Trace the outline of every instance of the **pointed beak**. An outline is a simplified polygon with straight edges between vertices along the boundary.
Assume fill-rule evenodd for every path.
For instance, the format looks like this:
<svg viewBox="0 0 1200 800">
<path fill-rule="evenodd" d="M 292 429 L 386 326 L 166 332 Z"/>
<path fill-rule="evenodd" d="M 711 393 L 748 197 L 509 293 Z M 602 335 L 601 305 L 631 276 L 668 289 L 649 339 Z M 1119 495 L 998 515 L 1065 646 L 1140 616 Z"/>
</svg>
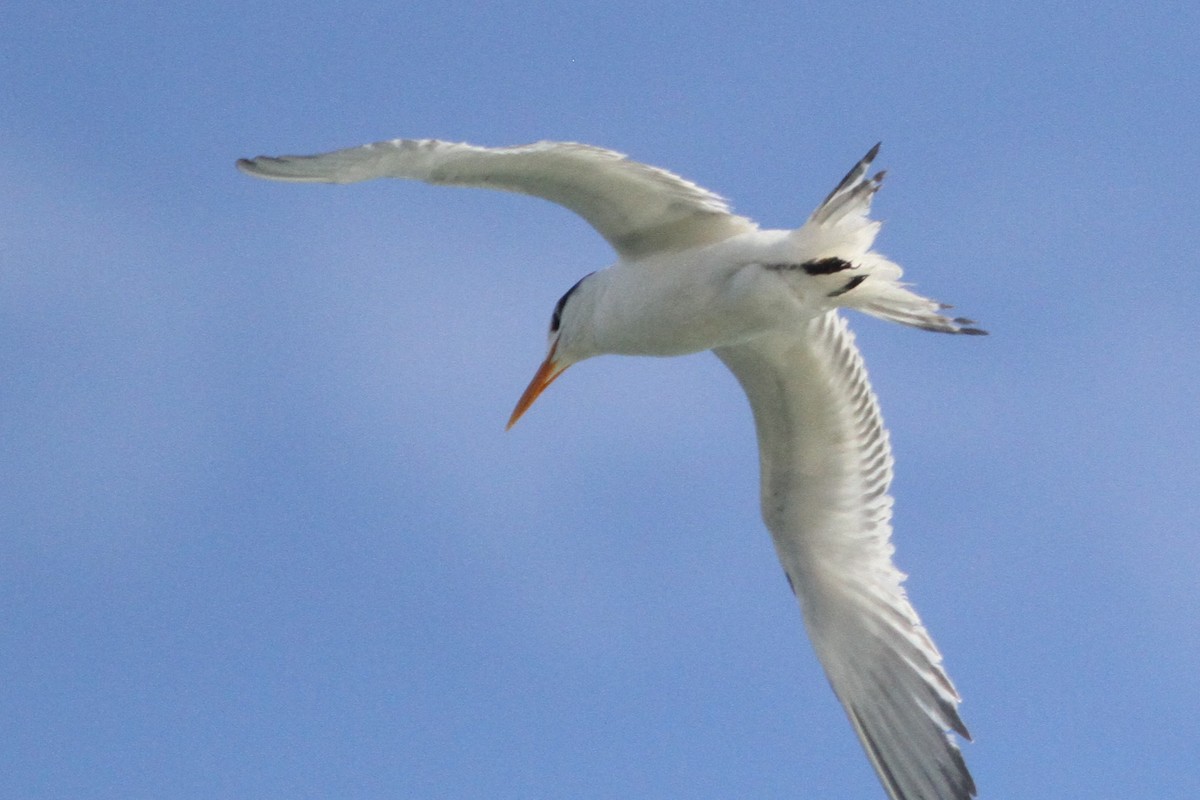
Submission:
<svg viewBox="0 0 1200 800">
<path fill-rule="evenodd" d="M 556 347 L 552 347 L 550 351 L 519 400 L 506 426 L 506 430 L 511 429 L 537 398 L 569 365 L 560 364 L 554 360 Z"/>
</svg>

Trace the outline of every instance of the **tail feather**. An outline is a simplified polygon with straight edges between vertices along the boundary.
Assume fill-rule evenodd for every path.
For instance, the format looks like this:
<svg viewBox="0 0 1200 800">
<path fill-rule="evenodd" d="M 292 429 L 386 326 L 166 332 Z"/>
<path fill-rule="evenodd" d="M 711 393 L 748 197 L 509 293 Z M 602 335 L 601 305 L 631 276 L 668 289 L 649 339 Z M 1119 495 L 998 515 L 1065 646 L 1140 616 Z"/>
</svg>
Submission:
<svg viewBox="0 0 1200 800">
<path fill-rule="evenodd" d="M 848 173 L 801 227 L 792 233 L 792 246 L 807 256 L 807 262 L 838 261 L 847 268 L 813 277 L 831 284 L 826 296 L 834 305 L 856 309 L 879 318 L 926 330 L 953 334 L 982 335 L 987 333 L 966 317 L 950 317 L 942 314 L 949 306 L 913 292 L 900 280 L 902 273 L 900 266 L 870 249 L 882 223 L 869 217 L 871 201 L 881 185 L 883 171 L 868 177 L 871 165 L 881 146 L 877 143 Z"/>
<path fill-rule="evenodd" d="M 869 179 L 865 177 L 881 147 L 881 143 L 877 143 L 847 174 L 810 217 L 810 221 L 819 224 L 835 224 L 844 216 L 852 212 L 865 216 L 869 209 L 870 201 L 874 194 L 880 187 L 885 173 L 881 171 Z"/>
<path fill-rule="evenodd" d="M 885 173 L 879 172 L 868 178 L 869 168 L 880 148 L 878 143 L 852 168 L 837 186 L 813 212 L 805 223 L 791 234 L 793 246 L 814 258 L 836 256 L 852 261 L 869 251 L 881 226 L 880 222 L 870 219 L 869 215 L 872 198 L 879 189 Z"/>
<path fill-rule="evenodd" d="M 858 310 L 878 318 L 934 332 L 971 335 L 986 335 L 987 331 L 977 327 L 973 320 L 960 316 L 951 317 L 943 313 L 952 307 L 916 293 L 898 279 L 900 274 L 899 267 L 877 256 L 858 267 L 866 276 L 855 288 L 837 299 L 839 305 Z M 879 269 L 884 264 L 893 269 Z"/>
</svg>

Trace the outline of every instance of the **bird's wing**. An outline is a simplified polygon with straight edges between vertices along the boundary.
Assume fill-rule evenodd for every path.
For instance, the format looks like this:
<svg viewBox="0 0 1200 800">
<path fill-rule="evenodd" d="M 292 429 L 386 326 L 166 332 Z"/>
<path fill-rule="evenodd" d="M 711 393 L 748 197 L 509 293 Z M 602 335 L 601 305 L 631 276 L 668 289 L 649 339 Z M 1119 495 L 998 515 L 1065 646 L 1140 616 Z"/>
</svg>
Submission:
<svg viewBox="0 0 1200 800">
<path fill-rule="evenodd" d="M 256 157 L 237 161 L 240 170 L 257 177 L 288 181 L 346 183 L 384 177 L 412 179 L 438 184 L 498 189 L 541 197 L 569 208 L 590 223 L 621 255 L 629 258 L 712 243 L 758 227 L 748 219 L 733 214 L 723 198 L 668 171 L 636 162 L 614 151 L 576 143 L 540 142 L 522 146 L 491 148 L 432 140 L 397 139 L 311 156 Z"/>
<path fill-rule="evenodd" d="M 852 334 L 836 311 L 830 311 L 787 333 L 774 333 L 715 351 L 743 385 L 752 406 L 760 445 L 763 514 L 790 582 L 800 602 L 807 629 L 829 679 L 877 773 L 893 800 L 964 800 L 975 795 L 975 787 L 951 732 L 970 738 L 957 712 L 959 696 L 941 666 L 941 657 L 902 589 L 904 575 L 892 564 L 890 483 L 893 463 L 887 433 Z"/>
</svg>

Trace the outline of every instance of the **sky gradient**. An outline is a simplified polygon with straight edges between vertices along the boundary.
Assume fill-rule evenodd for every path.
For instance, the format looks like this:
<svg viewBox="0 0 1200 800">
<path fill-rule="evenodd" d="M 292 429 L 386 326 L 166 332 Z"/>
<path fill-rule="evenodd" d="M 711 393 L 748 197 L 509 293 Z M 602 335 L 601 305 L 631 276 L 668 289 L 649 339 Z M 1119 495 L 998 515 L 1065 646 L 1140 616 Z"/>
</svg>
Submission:
<svg viewBox="0 0 1200 800">
<path fill-rule="evenodd" d="M 603 240 L 569 212 L 533 198 L 378 181 L 345 188 L 268 184 L 237 173 L 236 157 L 321 151 L 392 137 L 435 137 L 497 146 L 560 138 L 608 146 L 701 182 L 768 227 L 796 227 L 870 145 L 883 139 L 880 250 L 905 267 L 907 279 L 992 331 L 990 338 L 937 336 L 852 315 L 897 455 L 895 543 L 910 595 L 945 657 L 976 741 L 963 749 L 984 798 L 1200 797 L 1200 478 L 1195 251 L 1200 9 L 1193 4 L 882 4 L 724 3 L 78 3 L 14 0 L 0 10 L 0 401 L 0 796 L 18 798 L 880 798 L 884 796 L 813 656 L 758 512 L 757 456 L 746 398 L 711 353 L 668 360 L 604 357 L 572 368 L 509 433 L 503 423 L 542 356 L 553 302 L 582 275 L 613 260 Z"/>
</svg>

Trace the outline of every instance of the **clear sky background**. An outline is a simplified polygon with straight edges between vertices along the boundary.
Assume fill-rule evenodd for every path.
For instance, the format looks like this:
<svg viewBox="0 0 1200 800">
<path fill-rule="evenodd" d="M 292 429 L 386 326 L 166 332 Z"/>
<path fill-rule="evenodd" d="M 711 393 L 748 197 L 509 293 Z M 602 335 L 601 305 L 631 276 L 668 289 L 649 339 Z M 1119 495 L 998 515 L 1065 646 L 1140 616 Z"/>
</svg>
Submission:
<svg viewBox="0 0 1200 800">
<path fill-rule="evenodd" d="M 813 656 L 757 510 L 757 460 L 749 411 L 735 381 L 709 353 L 671 360 L 603 358 L 573 368 L 510 433 L 503 423 L 540 359 L 552 304 L 576 279 L 613 258 L 602 240 L 568 212 L 532 198 L 384 182 L 342 188 L 253 182 L 233 169 L 237 156 L 321 151 L 391 137 L 435 137 L 495 145 L 564 138 L 609 146 L 712 187 L 766 226 L 794 227 L 877 139 L 888 178 L 875 210 L 887 223 L 878 244 L 920 288 L 992 330 L 989 338 L 939 336 L 854 317 L 897 455 L 895 538 L 911 596 L 943 652 L 976 742 L 963 748 L 985 798 L 1200 797 L 1200 380 L 1196 352 L 1200 8 L 1194 3 L 877 4 L 606 2 L 89 3 L 11 0 L 0 8 L 0 737 L 0 796 L 15 798 L 881 798 L 883 794 Z"/>
</svg>

